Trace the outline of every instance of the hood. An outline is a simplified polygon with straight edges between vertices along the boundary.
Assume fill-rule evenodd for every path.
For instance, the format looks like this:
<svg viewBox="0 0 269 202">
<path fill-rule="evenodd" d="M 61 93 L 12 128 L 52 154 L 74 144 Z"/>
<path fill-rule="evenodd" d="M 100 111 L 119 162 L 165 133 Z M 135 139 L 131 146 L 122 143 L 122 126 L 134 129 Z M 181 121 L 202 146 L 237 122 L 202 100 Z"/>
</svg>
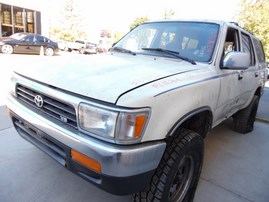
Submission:
<svg viewBox="0 0 269 202">
<path fill-rule="evenodd" d="M 88 97 L 112 103 L 115 103 L 120 95 L 126 92 L 154 81 L 176 74 L 195 70 L 198 67 L 182 60 L 159 58 L 149 56 L 137 55 L 136 56 L 120 53 L 111 53 L 92 56 L 79 55 L 69 58 L 65 56 L 57 57 L 43 57 L 31 62 L 31 64 L 24 65 L 14 71 L 22 75 L 49 85 Z"/>
</svg>

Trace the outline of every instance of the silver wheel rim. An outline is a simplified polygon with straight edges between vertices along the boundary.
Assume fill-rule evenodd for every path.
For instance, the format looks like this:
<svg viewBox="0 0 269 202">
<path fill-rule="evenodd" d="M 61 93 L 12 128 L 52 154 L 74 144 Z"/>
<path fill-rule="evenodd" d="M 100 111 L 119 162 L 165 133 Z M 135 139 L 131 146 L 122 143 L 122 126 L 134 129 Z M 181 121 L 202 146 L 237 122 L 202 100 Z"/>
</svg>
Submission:
<svg viewBox="0 0 269 202">
<path fill-rule="evenodd" d="M 54 49 L 49 48 L 47 49 L 46 50 L 46 55 L 48 56 L 52 56 L 54 51 L 52 50 Z"/>
<path fill-rule="evenodd" d="M 179 167 L 178 165 L 178 170 L 174 178 L 173 184 L 172 185 L 170 189 L 169 200 L 170 201 L 175 202 L 179 202 L 183 200 L 188 190 L 191 183 L 194 171 L 194 161 L 192 156 L 190 155 L 186 156 L 180 161 Z"/>
<path fill-rule="evenodd" d="M 2 48 L 2 52 L 6 54 L 12 54 L 13 50 L 12 46 L 8 45 L 3 45 Z"/>
</svg>

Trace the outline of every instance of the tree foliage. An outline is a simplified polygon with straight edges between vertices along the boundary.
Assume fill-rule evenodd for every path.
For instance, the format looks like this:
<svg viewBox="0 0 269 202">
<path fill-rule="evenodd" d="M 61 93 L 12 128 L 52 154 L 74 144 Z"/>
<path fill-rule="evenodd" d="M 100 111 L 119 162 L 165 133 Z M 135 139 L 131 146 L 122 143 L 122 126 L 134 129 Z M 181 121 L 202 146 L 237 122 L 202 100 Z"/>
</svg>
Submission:
<svg viewBox="0 0 269 202">
<path fill-rule="evenodd" d="M 75 0 L 66 0 L 65 3 L 64 8 L 61 12 L 60 10 L 60 15 L 58 21 L 59 21 L 59 25 L 50 28 L 50 36 L 53 38 L 68 41 L 73 41 L 77 39 L 85 39 L 86 37 L 86 33 L 82 28 L 82 18 L 80 14 L 80 12 L 76 4 Z"/>
<path fill-rule="evenodd" d="M 240 11 L 238 17 L 238 21 L 240 26 L 241 26 L 245 29 L 251 32 L 260 39 L 263 45 L 265 53 L 267 60 L 269 59 L 269 1 L 267 0 L 240 0 Z"/>
<path fill-rule="evenodd" d="M 170 9 L 169 10 L 165 9 L 164 19 L 170 19 L 174 16 L 175 12 L 174 10 Z"/>
<path fill-rule="evenodd" d="M 138 17 L 140 18 L 136 18 L 136 19 L 130 26 L 130 30 L 134 29 L 134 28 L 143 23 L 149 21 L 149 18 L 147 17 Z"/>
<path fill-rule="evenodd" d="M 125 33 L 123 32 L 115 32 L 114 37 L 114 43 L 116 43 L 123 37 Z"/>
</svg>

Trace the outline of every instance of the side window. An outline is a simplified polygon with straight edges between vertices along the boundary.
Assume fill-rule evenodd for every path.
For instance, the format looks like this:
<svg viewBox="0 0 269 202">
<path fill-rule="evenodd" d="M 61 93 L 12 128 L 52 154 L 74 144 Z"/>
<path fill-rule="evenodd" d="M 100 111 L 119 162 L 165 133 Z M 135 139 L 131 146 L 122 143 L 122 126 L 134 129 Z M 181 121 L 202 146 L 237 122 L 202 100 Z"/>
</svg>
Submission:
<svg viewBox="0 0 269 202">
<path fill-rule="evenodd" d="M 44 42 L 44 37 L 40 36 L 36 36 L 36 41 L 39 42 Z"/>
<path fill-rule="evenodd" d="M 253 40 L 255 49 L 257 54 L 258 61 L 261 63 L 265 62 L 265 57 L 263 47 L 260 41 L 254 38 Z"/>
<path fill-rule="evenodd" d="M 247 35 L 243 33 L 242 34 L 242 48 L 243 52 L 248 53 L 250 57 L 250 65 L 254 65 L 255 64 L 255 60 L 254 55 L 253 48 L 250 37 Z"/>
<path fill-rule="evenodd" d="M 230 29 L 232 28 L 228 29 L 225 42 L 224 47 L 224 51 L 223 53 L 225 57 L 229 52 L 234 51 L 238 51 L 240 50 L 239 43 L 238 31 L 235 29 Z"/>
<path fill-rule="evenodd" d="M 24 40 L 27 42 L 33 42 L 34 40 L 34 36 L 29 36 Z"/>
</svg>

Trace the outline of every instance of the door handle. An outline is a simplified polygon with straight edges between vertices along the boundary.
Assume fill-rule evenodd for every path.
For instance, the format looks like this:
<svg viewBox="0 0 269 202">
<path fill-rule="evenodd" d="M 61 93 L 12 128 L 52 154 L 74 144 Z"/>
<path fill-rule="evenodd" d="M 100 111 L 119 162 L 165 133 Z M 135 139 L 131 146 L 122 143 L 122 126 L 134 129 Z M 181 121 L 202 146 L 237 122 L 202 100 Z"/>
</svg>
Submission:
<svg viewBox="0 0 269 202">
<path fill-rule="evenodd" d="M 238 80 L 244 79 L 243 78 L 243 71 L 239 71 L 241 72 L 238 72 Z"/>
<path fill-rule="evenodd" d="M 259 76 L 259 72 L 257 70 L 255 73 L 255 77 L 258 77 Z"/>
</svg>

